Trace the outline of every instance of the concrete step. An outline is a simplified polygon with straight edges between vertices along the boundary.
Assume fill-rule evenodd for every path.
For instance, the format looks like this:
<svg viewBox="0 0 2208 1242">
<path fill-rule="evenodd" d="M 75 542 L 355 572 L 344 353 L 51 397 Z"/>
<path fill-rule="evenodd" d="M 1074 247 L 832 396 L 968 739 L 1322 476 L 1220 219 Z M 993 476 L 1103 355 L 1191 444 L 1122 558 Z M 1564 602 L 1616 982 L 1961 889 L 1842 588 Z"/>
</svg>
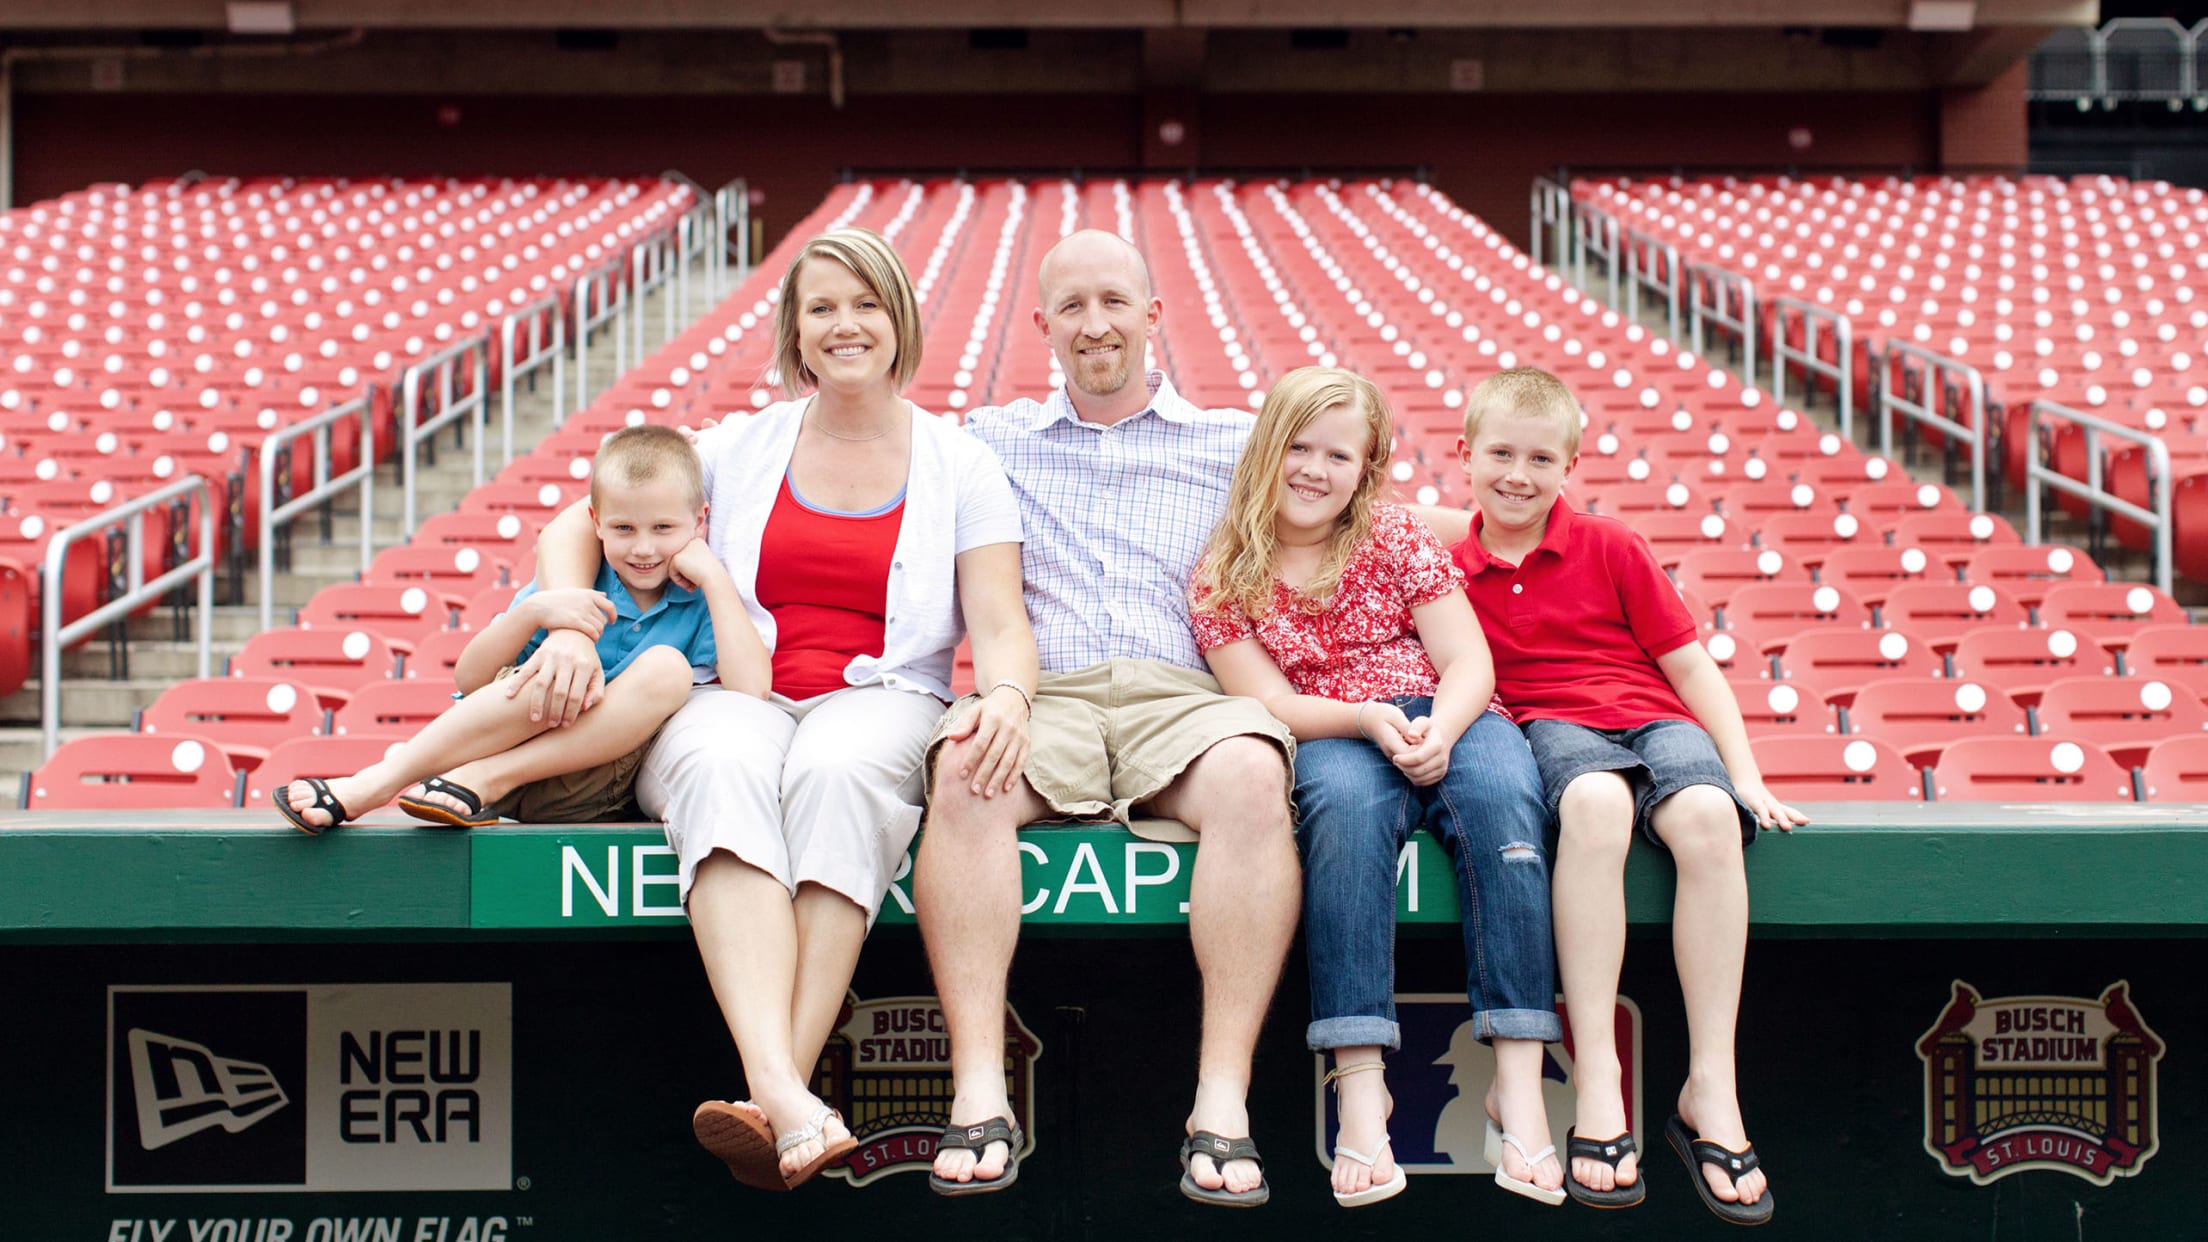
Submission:
<svg viewBox="0 0 2208 1242">
<path fill-rule="evenodd" d="M 210 642 L 218 652 L 236 650 L 261 629 L 256 606 L 218 604 L 213 610 L 213 629 Z M 147 641 L 176 641 L 176 636 L 168 610 L 162 609 L 151 615 L 131 618 L 128 631 L 132 642 Z"/>
<path fill-rule="evenodd" d="M 129 728 L 137 710 L 149 704 L 173 682 L 168 679 L 135 676 L 127 681 L 64 679 L 61 689 L 60 720 L 71 728 L 104 729 Z M 39 684 L 33 681 L 13 695 L 0 700 L 0 724 L 36 726 L 40 720 Z"/>
<path fill-rule="evenodd" d="M 18 806 L 24 776 L 43 762 L 45 756 L 41 731 L 34 726 L 0 726 L 0 807 L 13 808 Z M 61 743 L 113 731 L 99 728 L 65 728 L 58 731 Z M 0 819 L 4 819 L 5 811 L 0 809 Z"/>
<path fill-rule="evenodd" d="M 198 677 L 198 648 L 196 642 L 134 639 L 127 645 L 129 676 L 177 681 Z M 64 680 L 107 680 L 111 675 L 111 660 L 108 643 L 94 642 L 64 654 L 62 666 Z M 210 675 L 221 676 L 228 651 L 218 648 L 211 651 Z"/>
</svg>

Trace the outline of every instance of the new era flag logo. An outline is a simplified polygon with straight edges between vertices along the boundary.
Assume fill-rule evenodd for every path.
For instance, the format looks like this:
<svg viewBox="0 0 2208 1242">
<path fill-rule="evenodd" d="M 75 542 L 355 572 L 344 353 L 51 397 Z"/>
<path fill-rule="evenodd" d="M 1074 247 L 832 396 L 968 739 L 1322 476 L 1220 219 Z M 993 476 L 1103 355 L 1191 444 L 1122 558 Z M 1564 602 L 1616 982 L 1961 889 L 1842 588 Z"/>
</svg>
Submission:
<svg viewBox="0 0 2208 1242">
<path fill-rule="evenodd" d="M 264 1065 L 220 1056 L 205 1045 L 133 1027 L 127 1037 L 140 1143 L 149 1152 L 215 1126 L 235 1135 L 283 1108 L 289 1100 L 272 1071 Z"/>
</svg>

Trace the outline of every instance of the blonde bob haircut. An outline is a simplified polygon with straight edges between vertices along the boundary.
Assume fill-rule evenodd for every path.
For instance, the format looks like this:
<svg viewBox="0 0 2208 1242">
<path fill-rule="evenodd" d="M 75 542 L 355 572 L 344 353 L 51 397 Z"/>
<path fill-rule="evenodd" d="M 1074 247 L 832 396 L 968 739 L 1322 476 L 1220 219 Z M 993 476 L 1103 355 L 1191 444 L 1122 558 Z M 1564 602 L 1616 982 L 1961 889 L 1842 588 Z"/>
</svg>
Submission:
<svg viewBox="0 0 2208 1242">
<path fill-rule="evenodd" d="M 1566 461 L 1576 457 L 1581 440 L 1583 420 L 1581 405 L 1566 385 L 1554 375 L 1536 367 L 1522 366 L 1495 373 L 1468 391 L 1463 436 L 1468 447 L 1476 442 L 1482 422 L 1490 416 L 1536 418 L 1552 423 L 1563 435 Z"/>
<path fill-rule="evenodd" d="M 1340 516 L 1317 571 L 1300 590 L 1315 610 L 1334 595 L 1350 555 L 1371 533 L 1374 505 L 1384 483 L 1392 438 L 1392 417 L 1382 392 L 1366 378 L 1341 368 L 1310 366 L 1288 372 L 1269 390 L 1232 477 L 1225 515 L 1213 534 L 1195 584 L 1210 611 L 1238 607 L 1253 620 L 1266 615 L 1274 599 L 1278 554 L 1274 522 L 1280 505 L 1285 451 L 1320 415 L 1345 405 L 1363 414 L 1367 432 L 1363 467 L 1355 491 Z"/>
<path fill-rule="evenodd" d="M 916 295 L 904 264 L 888 241 L 872 230 L 853 227 L 827 231 L 810 238 L 792 262 L 781 283 L 774 319 L 776 346 L 772 364 L 785 394 L 794 397 L 817 387 L 818 378 L 803 361 L 797 328 L 799 272 L 808 261 L 817 259 L 842 265 L 881 301 L 892 325 L 896 354 L 890 376 L 894 389 L 901 392 L 917 371 L 922 357 L 922 326 Z"/>
<path fill-rule="evenodd" d="M 680 489 L 686 508 L 694 512 L 706 504 L 701 460 L 688 441 L 675 429 L 656 425 L 639 425 L 618 431 L 603 441 L 595 456 L 590 481 L 591 506 L 595 510 L 602 505 L 601 488 L 607 484 L 634 488 L 652 483 L 668 489 Z"/>
</svg>

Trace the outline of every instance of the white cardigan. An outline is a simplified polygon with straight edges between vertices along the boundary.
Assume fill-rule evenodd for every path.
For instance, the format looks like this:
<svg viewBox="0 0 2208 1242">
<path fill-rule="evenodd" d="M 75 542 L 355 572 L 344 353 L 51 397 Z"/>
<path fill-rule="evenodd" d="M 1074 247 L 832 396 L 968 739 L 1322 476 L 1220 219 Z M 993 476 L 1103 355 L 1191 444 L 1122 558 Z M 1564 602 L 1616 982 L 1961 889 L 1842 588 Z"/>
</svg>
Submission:
<svg viewBox="0 0 2208 1242">
<path fill-rule="evenodd" d="M 996 457 L 984 444 L 916 406 L 912 406 L 910 464 L 901 522 L 885 593 L 885 652 L 855 657 L 843 672 L 849 686 L 877 684 L 949 698 L 955 651 L 964 633 L 957 593 L 955 556 L 974 547 L 1024 540 L 1015 499 Z M 776 643 L 776 622 L 756 600 L 760 542 L 795 447 L 807 400 L 781 402 L 701 433 L 698 443 L 710 505 L 708 544 L 727 568 L 770 654 Z"/>
</svg>

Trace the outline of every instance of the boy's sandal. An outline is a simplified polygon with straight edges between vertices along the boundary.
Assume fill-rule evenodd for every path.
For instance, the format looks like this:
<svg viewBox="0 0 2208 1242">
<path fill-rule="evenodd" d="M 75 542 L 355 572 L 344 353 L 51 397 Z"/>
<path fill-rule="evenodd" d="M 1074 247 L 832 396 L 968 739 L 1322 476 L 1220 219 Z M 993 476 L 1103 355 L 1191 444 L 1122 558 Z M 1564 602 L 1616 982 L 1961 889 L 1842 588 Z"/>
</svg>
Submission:
<svg viewBox="0 0 2208 1242">
<path fill-rule="evenodd" d="M 1586 1186 L 1570 1174 L 1569 1160 L 1585 1158 L 1608 1164 L 1615 1171 L 1625 1158 L 1637 1154 L 1637 1147 L 1630 1129 L 1611 1139 L 1599 1141 L 1578 1137 L 1575 1130 L 1568 1130 L 1566 1147 L 1567 1163 L 1565 1189 L 1576 1202 L 1599 1209 L 1619 1209 L 1637 1205 L 1645 1201 L 1645 1184 L 1639 1177 L 1630 1185 L 1614 1185 L 1613 1189 L 1605 1191 Z"/>
<path fill-rule="evenodd" d="M 1393 1177 L 1385 1182 L 1374 1181 L 1366 1190 L 1351 1192 L 1334 1191 L 1333 1196 L 1338 1204 L 1346 1208 L 1360 1207 L 1392 1198 L 1407 1188 L 1408 1180 L 1407 1171 L 1398 1163 Z M 1337 1143 L 1334 1149 L 1336 1161 L 1347 1160 L 1364 1165 L 1371 1169 L 1376 1168 L 1376 1155 L 1368 1155 Z M 1389 1140 L 1384 1133 L 1378 1149 L 1385 1149 Z"/>
<path fill-rule="evenodd" d="M 857 1148 L 857 1139 L 847 1133 L 841 1140 L 827 1144 L 821 1154 L 796 1171 L 783 1176 L 787 1187 L 793 1189 L 809 1180 L 829 1164 L 841 1159 Z M 840 1113 L 823 1103 L 808 1122 L 796 1130 L 775 1138 L 775 1149 L 777 1157 L 805 1143 L 822 1137 L 825 1127 L 831 1119 L 841 1121 Z"/>
<path fill-rule="evenodd" d="M 937 1194 L 951 1197 L 988 1193 L 1003 1190 L 1013 1184 L 1018 1176 L 1019 1154 L 1024 1142 L 1024 1135 L 1020 1127 L 1008 1118 L 999 1116 L 977 1124 L 946 1126 L 937 1143 L 938 1152 L 946 1149 L 974 1151 L 978 1163 L 988 1144 L 1000 1142 L 1007 1146 L 1007 1159 L 1002 1173 L 994 1178 L 973 1177 L 965 1181 L 942 1178 L 930 1169 L 928 1186 Z"/>
<path fill-rule="evenodd" d="M 1255 1207 L 1269 1202 L 1270 1184 L 1262 1178 L 1255 1188 L 1242 1192 L 1229 1191 L 1223 1185 L 1216 1189 L 1204 1187 L 1193 1178 L 1191 1163 L 1194 1155 L 1208 1156 L 1223 1174 L 1224 1165 L 1231 1160 L 1249 1160 L 1259 1165 L 1262 1172 L 1263 1161 L 1250 1137 L 1230 1138 L 1208 1131 L 1196 1131 L 1185 1139 L 1180 1148 L 1180 1161 L 1184 1171 L 1180 1183 L 1181 1192 L 1193 1201 L 1231 1207 Z"/>
<path fill-rule="evenodd" d="M 1761 1165 L 1752 1144 L 1736 1152 L 1712 1141 L 1690 1136 L 1681 1115 L 1674 1114 L 1666 1121 L 1665 1134 L 1668 1143 L 1686 1166 L 1697 1193 L 1712 1212 L 1727 1222 L 1747 1226 L 1761 1225 L 1772 1219 L 1775 1209 L 1775 1198 L 1768 1190 L 1753 1204 L 1725 1201 L 1715 1193 L 1702 1171 L 1702 1166 L 1714 1166 L 1724 1171 L 1736 1187 L 1741 1177 Z"/>
<path fill-rule="evenodd" d="M 327 781 L 321 778 L 305 777 L 286 784 L 275 791 L 273 798 L 276 808 L 288 822 L 304 833 L 315 835 L 348 822 L 352 816 L 330 789 Z M 320 825 L 309 823 L 302 812 L 293 806 L 289 794 L 293 783 L 304 785 L 314 794 L 314 801 L 308 809 L 324 811 L 332 817 L 330 824 Z"/>
<path fill-rule="evenodd" d="M 1498 1157 L 1493 1163 L 1495 1184 L 1508 1191 L 1550 1206 L 1562 1205 L 1568 1195 L 1561 1186 L 1553 1190 L 1542 1187 L 1534 1180 L 1510 1177 L 1500 1158 L 1499 1146 L 1506 1145 L 1516 1148 L 1529 1170 L 1543 1160 L 1554 1155 L 1556 1150 L 1553 1144 L 1546 1146 L 1537 1152 L 1530 1153 L 1516 1136 L 1496 1127 L 1498 1134 Z"/>
<path fill-rule="evenodd" d="M 413 795 L 402 796 L 397 802 L 399 809 L 413 818 L 437 825 L 458 828 L 480 828 L 497 824 L 500 817 L 495 814 L 485 816 L 483 800 L 475 791 L 441 776 L 433 776 L 420 783 L 424 794 L 442 794 L 458 800 L 468 808 L 465 816 L 447 806 Z"/>
<path fill-rule="evenodd" d="M 773 1135 L 762 1120 L 751 1113 L 723 1101 L 708 1101 L 698 1107 L 693 1116 L 693 1130 L 699 1144 L 726 1164 L 732 1176 L 741 1183 L 752 1188 L 781 1192 L 789 1189 L 780 1173 Z"/>
</svg>

